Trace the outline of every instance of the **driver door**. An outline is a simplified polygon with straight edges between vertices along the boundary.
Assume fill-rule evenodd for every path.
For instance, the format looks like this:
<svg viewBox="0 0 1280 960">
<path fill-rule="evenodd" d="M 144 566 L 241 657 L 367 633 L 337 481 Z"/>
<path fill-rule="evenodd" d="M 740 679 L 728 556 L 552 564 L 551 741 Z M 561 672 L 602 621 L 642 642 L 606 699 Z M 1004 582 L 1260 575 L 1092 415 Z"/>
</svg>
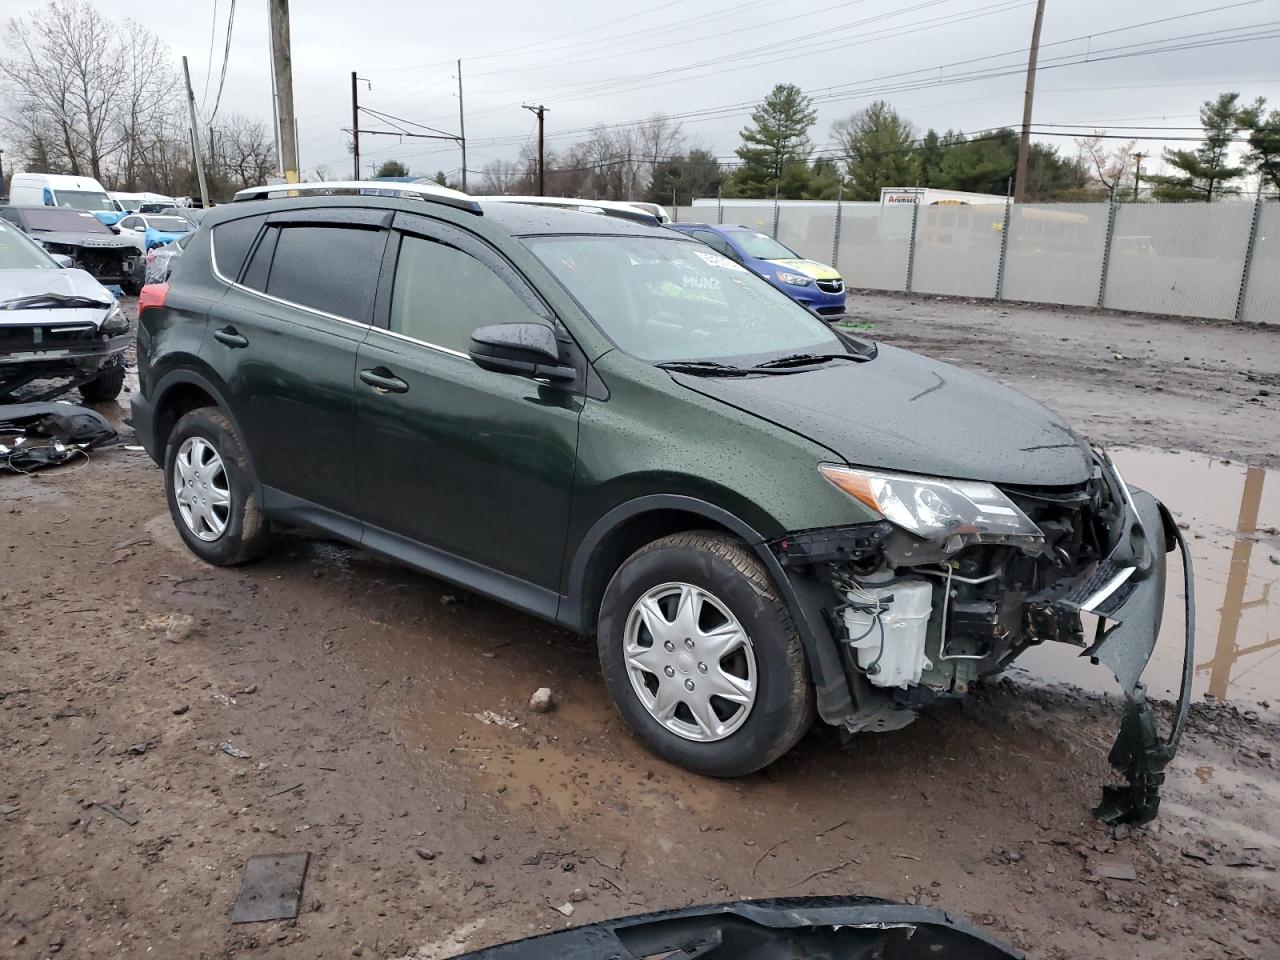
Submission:
<svg viewBox="0 0 1280 960">
<path fill-rule="evenodd" d="M 356 366 L 358 487 L 366 545 L 392 553 L 431 550 L 430 567 L 470 570 L 463 582 L 497 571 L 505 585 L 486 592 L 522 601 L 553 616 L 572 493 L 582 395 L 579 389 L 481 369 L 466 354 L 472 331 L 488 324 L 527 322 L 557 326 L 550 310 L 501 256 L 477 237 L 451 225 L 416 215 L 398 214 L 384 265 L 374 326 L 359 349 Z"/>
</svg>

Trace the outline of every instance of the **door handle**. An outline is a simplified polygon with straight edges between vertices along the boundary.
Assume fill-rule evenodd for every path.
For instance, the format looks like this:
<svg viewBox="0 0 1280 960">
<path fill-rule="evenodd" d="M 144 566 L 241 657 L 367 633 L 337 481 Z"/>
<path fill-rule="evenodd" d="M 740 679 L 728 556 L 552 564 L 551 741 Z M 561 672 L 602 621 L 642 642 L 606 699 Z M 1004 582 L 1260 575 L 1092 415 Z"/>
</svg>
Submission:
<svg viewBox="0 0 1280 960">
<path fill-rule="evenodd" d="M 243 348 L 248 346 L 249 342 L 247 338 L 237 332 L 233 326 L 229 326 L 215 331 L 213 335 L 216 340 L 233 348 Z"/>
<path fill-rule="evenodd" d="M 408 392 L 409 386 L 407 382 L 397 377 L 385 367 L 379 367 L 361 370 L 359 374 L 361 381 L 372 387 L 379 393 L 393 393 L 402 394 Z"/>
</svg>

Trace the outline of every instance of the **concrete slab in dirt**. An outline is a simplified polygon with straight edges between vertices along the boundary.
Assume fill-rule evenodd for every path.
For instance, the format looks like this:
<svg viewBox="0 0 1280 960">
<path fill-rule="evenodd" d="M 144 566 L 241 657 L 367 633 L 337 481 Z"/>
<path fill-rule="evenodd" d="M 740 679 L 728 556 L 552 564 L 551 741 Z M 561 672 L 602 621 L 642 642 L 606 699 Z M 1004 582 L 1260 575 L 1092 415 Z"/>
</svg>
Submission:
<svg viewBox="0 0 1280 960">
<path fill-rule="evenodd" d="M 289 854 L 254 856 L 246 862 L 240 893 L 232 912 L 231 923 L 242 923 L 295 918 L 298 914 L 310 853 L 303 852 Z"/>
</svg>

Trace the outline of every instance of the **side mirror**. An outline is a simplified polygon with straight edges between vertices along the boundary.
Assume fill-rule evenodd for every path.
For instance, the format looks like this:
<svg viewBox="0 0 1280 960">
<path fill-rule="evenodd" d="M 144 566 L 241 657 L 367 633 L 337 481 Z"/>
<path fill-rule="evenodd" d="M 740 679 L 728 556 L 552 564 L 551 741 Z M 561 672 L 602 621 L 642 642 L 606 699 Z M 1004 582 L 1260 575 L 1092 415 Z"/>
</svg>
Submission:
<svg viewBox="0 0 1280 960">
<path fill-rule="evenodd" d="M 74 259 L 64 254 L 50 254 L 53 260 L 62 268 L 69 269 L 74 267 Z"/>
<path fill-rule="evenodd" d="M 554 381 L 566 381 L 574 379 L 578 373 L 574 368 L 560 363 L 558 346 L 552 329 L 546 325 L 534 323 L 512 323 L 481 327 L 472 334 L 469 347 L 469 356 L 477 365 L 486 370 Z"/>
</svg>

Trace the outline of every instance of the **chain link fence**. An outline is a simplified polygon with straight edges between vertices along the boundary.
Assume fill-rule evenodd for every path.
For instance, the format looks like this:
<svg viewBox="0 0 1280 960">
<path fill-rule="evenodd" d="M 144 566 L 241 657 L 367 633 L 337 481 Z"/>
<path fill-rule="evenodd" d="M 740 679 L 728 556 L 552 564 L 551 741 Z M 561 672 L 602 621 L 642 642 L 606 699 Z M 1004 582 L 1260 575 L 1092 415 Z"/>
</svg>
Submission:
<svg viewBox="0 0 1280 960">
<path fill-rule="evenodd" d="M 1138 312 L 1280 324 L 1280 202 L 1259 200 L 1198 204 L 940 204 L 930 205 L 780 201 L 717 202 L 673 209 L 676 221 L 743 225 L 774 236 L 801 256 L 838 267 L 848 287 L 1107 308 Z"/>
</svg>

